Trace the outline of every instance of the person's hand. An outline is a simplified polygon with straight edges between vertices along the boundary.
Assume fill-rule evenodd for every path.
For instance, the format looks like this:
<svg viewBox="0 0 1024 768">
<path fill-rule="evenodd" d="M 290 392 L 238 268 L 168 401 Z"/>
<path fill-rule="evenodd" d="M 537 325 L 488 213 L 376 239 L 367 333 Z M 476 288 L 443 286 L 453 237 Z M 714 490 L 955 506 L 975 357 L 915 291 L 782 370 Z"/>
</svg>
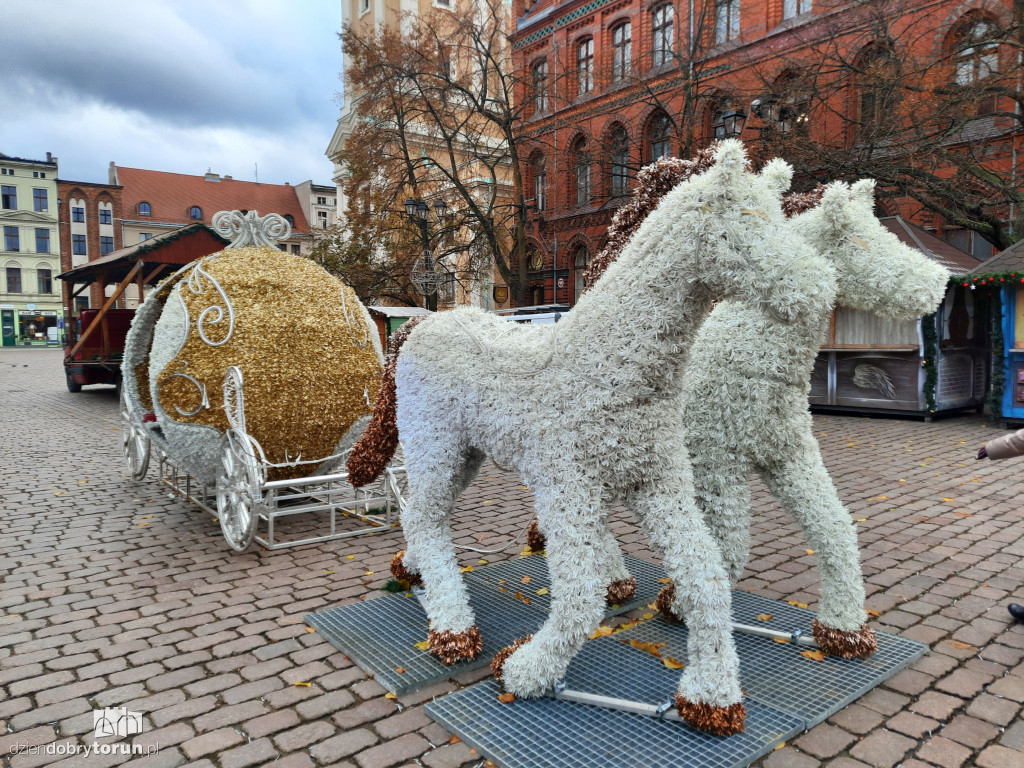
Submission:
<svg viewBox="0 0 1024 768">
<path fill-rule="evenodd" d="M 979 450 L 975 459 L 980 460 L 984 459 L 988 457 L 987 450 L 984 444 Z"/>
</svg>

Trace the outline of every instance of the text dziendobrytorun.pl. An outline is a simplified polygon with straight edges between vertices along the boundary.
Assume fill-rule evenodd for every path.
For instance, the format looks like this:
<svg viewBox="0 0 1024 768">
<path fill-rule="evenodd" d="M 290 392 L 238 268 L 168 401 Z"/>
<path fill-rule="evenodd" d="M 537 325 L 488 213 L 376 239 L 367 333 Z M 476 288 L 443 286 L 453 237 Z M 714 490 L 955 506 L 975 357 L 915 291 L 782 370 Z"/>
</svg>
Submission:
<svg viewBox="0 0 1024 768">
<path fill-rule="evenodd" d="M 111 755 L 147 755 L 156 754 L 159 750 L 159 744 L 96 743 L 92 744 L 55 743 L 41 745 L 19 744 L 15 743 L 10 746 L 9 751 L 11 755 L 21 754 L 38 755 L 81 755 L 87 757 L 92 754 Z"/>
</svg>

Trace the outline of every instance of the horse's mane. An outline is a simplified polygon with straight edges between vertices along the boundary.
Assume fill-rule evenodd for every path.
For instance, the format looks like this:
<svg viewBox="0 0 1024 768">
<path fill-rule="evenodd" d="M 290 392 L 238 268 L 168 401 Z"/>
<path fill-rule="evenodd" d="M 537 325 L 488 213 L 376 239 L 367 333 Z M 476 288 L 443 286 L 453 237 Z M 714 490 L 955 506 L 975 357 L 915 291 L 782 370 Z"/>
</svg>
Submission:
<svg viewBox="0 0 1024 768">
<path fill-rule="evenodd" d="M 642 168 L 637 175 L 637 182 L 630 201 L 620 206 L 614 215 L 608 229 L 608 238 L 604 248 L 589 264 L 584 273 L 584 293 L 591 288 L 617 258 L 638 227 L 657 206 L 663 197 L 677 185 L 693 176 L 706 172 L 714 165 L 715 145 L 697 152 L 689 161 L 676 158 L 662 158 Z M 802 193 L 790 193 L 783 198 L 782 207 L 784 215 L 791 217 L 815 207 L 821 199 L 825 187 L 819 184 L 813 191 Z"/>
</svg>

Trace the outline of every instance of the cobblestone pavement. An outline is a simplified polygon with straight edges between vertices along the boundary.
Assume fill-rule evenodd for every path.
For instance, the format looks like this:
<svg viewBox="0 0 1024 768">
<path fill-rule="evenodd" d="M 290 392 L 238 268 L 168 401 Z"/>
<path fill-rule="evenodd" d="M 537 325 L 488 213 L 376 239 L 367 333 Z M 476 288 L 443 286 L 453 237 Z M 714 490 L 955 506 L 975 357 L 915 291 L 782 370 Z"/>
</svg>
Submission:
<svg viewBox="0 0 1024 768">
<path fill-rule="evenodd" d="M 483 670 L 396 699 L 304 625 L 302 616 L 311 611 L 380 594 L 390 557 L 403 544 L 400 531 L 274 552 L 231 553 L 212 518 L 174 501 L 153 480 L 131 483 L 121 467 L 116 395 L 109 388 L 88 388 L 77 396 L 65 392 L 58 351 L 2 350 L 0 356 L 0 753 L 7 768 L 27 768 L 55 761 L 62 767 L 128 764 L 156 768 L 237 768 L 274 762 L 277 768 L 477 765 L 485 761 L 424 715 L 422 703 L 483 677 Z M 1010 626 L 1005 604 L 1024 601 L 1024 529 L 1019 498 L 1024 462 L 975 463 L 977 445 L 1000 433 L 975 416 L 925 422 L 821 415 L 814 422 L 830 470 L 858 526 L 875 626 L 930 644 L 930 654 L 760 763 L 766 768 L 971 766 L 1005 768 L 1024 766 L 1024 626 Z M 752 563 L 740 588 L 816 607 L 815 557 L 759 484 L 755 483 L 756 528 Z M 461 500 L 455 528 L 460 543 L 489 547 L 513 538 L 531 517 L 529 493 L 518 480 L 489 464 Z M 146 730 L 134 743 L 161 746 L 149 756 L 11 754 L 20 745 L 91 745 L 94 707 L 124 706 L 146 714 Z M 628 552 L 642 558 L 652 557 L 628 517 L 619 511 L 613 523 Z M 467 552 L 466 565 L 481 556 Z"/>
</svg>

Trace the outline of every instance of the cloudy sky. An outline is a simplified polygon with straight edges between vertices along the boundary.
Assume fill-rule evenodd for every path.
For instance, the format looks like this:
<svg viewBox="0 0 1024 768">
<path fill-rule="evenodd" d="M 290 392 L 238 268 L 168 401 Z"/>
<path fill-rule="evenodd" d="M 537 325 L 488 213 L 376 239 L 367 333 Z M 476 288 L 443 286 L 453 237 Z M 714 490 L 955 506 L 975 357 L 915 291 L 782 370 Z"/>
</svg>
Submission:
<svg viewBox="0 0 1024 768">
<path fill-rule="evenodd" d="M 332 165 L 324 154 L 337 120 L 342 60 L 337 36 L 341 22 L 341 0 L 0 0 L 0 153 L 41 160 L 48 150 L 59 158 L 59 176 L 65 179 L 106 183 L 108 164 L 193 174 L 208 170 L 252 181 L 258 164 L 259 181 L 331 183 Z"/>
</svg>

